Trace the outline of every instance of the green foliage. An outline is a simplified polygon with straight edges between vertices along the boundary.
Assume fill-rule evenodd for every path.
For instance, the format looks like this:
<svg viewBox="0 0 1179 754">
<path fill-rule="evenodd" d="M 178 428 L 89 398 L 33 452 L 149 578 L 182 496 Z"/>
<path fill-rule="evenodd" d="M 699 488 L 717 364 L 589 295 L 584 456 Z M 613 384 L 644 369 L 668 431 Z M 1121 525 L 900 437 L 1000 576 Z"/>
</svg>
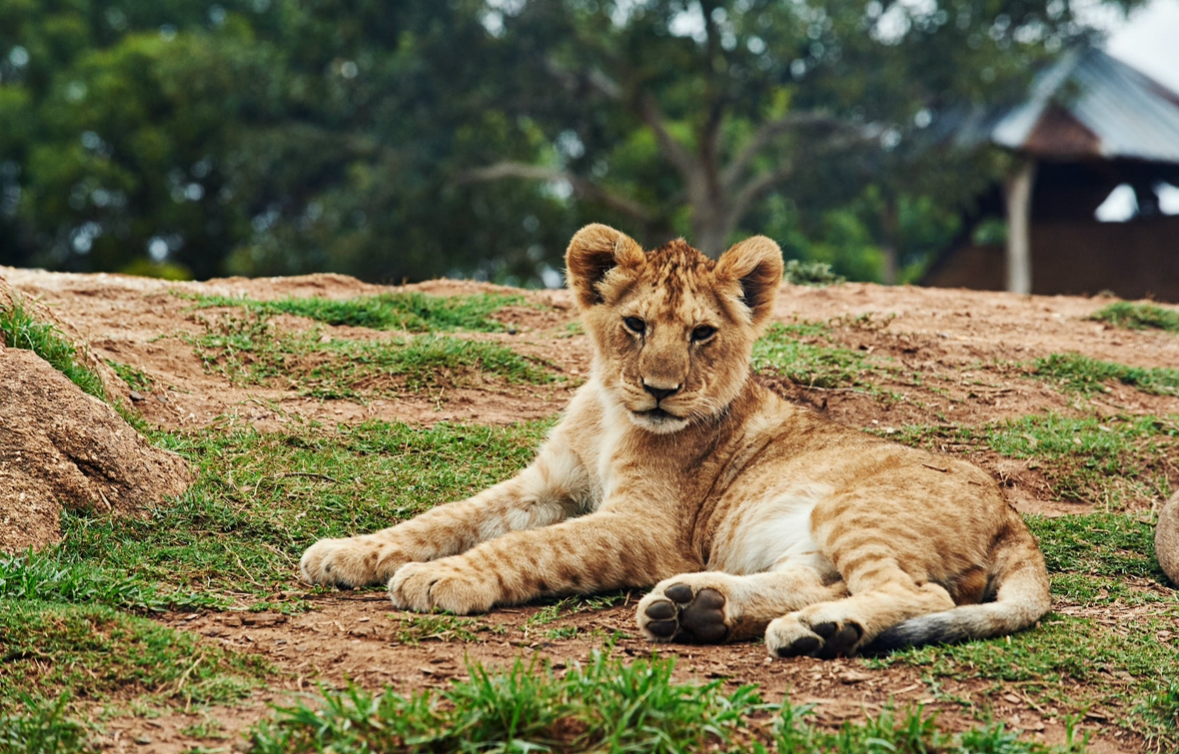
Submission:
<svg viewBox="0 0 1179 754">
<path fill-rule="evenodd" d="M 26 309 L 19 298 L 13 297 L 7 306 L 0 305 L 0 333 L 8 347 L 31 350 L 68 378 L 87 394 L 106 400 L 106 392 L 100 376 L 82 362 L 76 347 L 53 324 L 39 321 Z"/>
<path fill-rule="evenodd" d="M 97 750 L 87 744 L 85 727 L 66 716 L 66 708 L 72 698 L 68 695 L 63 695 L 52 701 L 18 693 L 16 698 L 19 711 L 14 714 L 6 714 L 0 711 L 0 750 L 8 754 L 72 754 L 76 752 L 91 752 Z"/>
<path fill-rule="evenodd" d="M 1066 741 L 1063 745 L 1047 747 L 1020 739 L 1019 731 L 1006 731 L 1003 724 L 990 724 L 968 730 L 951 737 L 940 732 L 936 725 L 936 715 L 925 715 L 920 708 L 898 715 L 890 708 L 875 717 L 869 717 L 862 723 L 847 722 L 835 733 L 809 725 L 804 717 L 810 708 L 792 706 L 785 701 L 775 722 L 774 749 L 782 754 L 810 754 L 821 752 L 836 754 L 874 754 L 886 752 L 901 754 L 929 754 L 933 752 L 948 754 L 1081 754 L 1086 751 L 1085 741 L 1077 737 L 1070 723 L 1066 732 Z M 760 754 L 767 750 L 763 747 L 755 749 Z"/>
<path fill-rule="evenodd" d="M 490 6 L 479 0 L 381 2 L 377 0 L 224 0 L 214 5 L 194 0 L 50 3 L 8 0 L 0 15 L 0 263 L 158 275 L 287 274 L 331 269 L 383 282 L 459 273 L 516 282 L 556 283 L 563 246 L 579 224 L 598 219 L 623 227 L 650 245 L 684 233 L 711 254 L 748 232 L 770 233 L 797 259 L 830 263 L 836 273 L 860 279 L 916 276 L 930 253 L 956 233 L 957 213 L 1003 170 L 1000 155 L 953 153 L 932 137 L 943 114 L 1018 93 L 1048 55 L 1093 34 L 1070 3 L 980 4 L 971 0 L 904 10 L 853 0 L 789 3 L 718 0 L 701 6 L 674 0 L 634 3 L 570 0 Z M 1131 8 L 1141 0 L 1107 0 L 1112 7 Z"/>
<path fill-rule="evenodd" d="M 1158 329 L 1179 334 L 1179 312 L 1152 304 L 1125 302 L 1111 304 L 1090 315 L 1089 319 L 1108 322 L 1117 326 L 1135 330 Z"/>
<path fill-rule="evenodd" d="M 118 271 L 122 274 L 160 279 L 172 281 L 184 281 L 193 279 L 192 272 L 185 266 L 175 263 L 156 262 L 152 260 L 140 258 L 132 261 Z"/>
<path fill-rule="evenodd" d="M 413 332 L 467 330 L 485 332 L 501 332 L 504 325 L 489 317 L 503 307 L 523 303 L 521 296 L 485 294 L 466 296 L 442 297 L 413 292 L 358 297 L 344 300 L 313 297 L 295 298 L 291 297 L 264 302 L 246 298 L 198 295 L 193 297 L 198 308 L 237 306 L 270 314 L 283 313 L 306 317 L 334 326 L 344 325 L 382 330 L 397 330 Z"/>
<path fill-rule="evenodd" d="M 750 686 L 725 695 L 718 680 L 703 686 L 672 684 L 674 662 L 665 660 L 639 661 L 627 666 L 596 651 L 588 666 L 576 666 L 559 679 L 547 668 L 528 667 L 519 662 L 506 673 L 493 674 L 478 666 L 469 666 L 471 680 L 457 683 L 437 696 L 427 691 L 408 698 L 390 690 L 376 697 L 355 686 L 341 693 L 327 692 L 319 704 L 278 708 L 277 720 L 259 725 L 253 732 L 253 752 L 318 752 L 329 746 L 336 751 L 461 752 L 477 741 L 482 749 L 503 751 L 588 750 L 663 752 L 698 751 L 710 743 L 725 743 L 762 704 Z"/>
<path fill-rule="evenodd" d="M 227 702 L 241 698 L 271 671 L 260 659 L 235 655 L 215 645 L 202 643 L 197 637 L 160 626 L 154 622 L 98 606 L 67 606 L 33 601 L 5 599 L 0 614 L 0 656 L 4 657 L 4 670 L 0 675 L 0 714 L 23 708 L 28 689 L 35 689 L 43 699 L 65 694 L 103 700 L 120 691 L 149 694 L 159 701 L 181 704 Z"/>
<path fill-rule="evenodd" d="M 1179 369 L 1133 367 L 1116 363 L 1097 360 L 1077 354 L 1052 354 L 1048 357 L 1037 359 L 1034 364 L 1035 375 L 1060 381 L 1069 388 L 1084 393 L 1090 393 L 1101 390 L 1107 381 L 1117 381 L 1149 394 L 1179 397 Z"/>
<path fill-rule="evenodd" d="M 475 741 L 480 750 L 504 752 L 554 751 L 571 752 L 683 752 L 708 750 L 801 753 L 866 754 L 873 752 L 971 754 L 1020 754 L 1084 752 L 1084 744 L 1071 734 L 1065 746 L 1049 747 L 1023 741 L 1000 725 L 989 725 L 949 737 L 938 730 L 934 718 L 914 709 L 901 716 L 889 709 L 858 724 L 846 723 L 836 733 L 813 726 L 806 719 L 807 707 L 764 704 L 749 685 L 725 694 L 720 680 L 699 686 L 672 683 L 674 660 L 654 658 L 627 665 L 596 651 L 587 665 L 576 665 L 559 678 L 548 667 L 525 666 L 518 661 L 509 671 L 493 674 L 477 665 L 468 667 L 472 679 L 458 682 L 442 693 L 426 691 L 406 697 L 390 688 L 378 696 L 352 685 L 345 692 L 322 691 L 322 698 L 277 709 L 276 720 L 259 723 L 252 732 L 252 750 L 258 754 L 338 751 L 466 752 Z M 776 713 L 768 730 L 757 727 L 752 722 L 768 713 Z"/>
<path fill-rule="evenodd" d="M 142 370 L 132 366 L 120 363 L 110 359 L 105 359 L 107 365 L 111 367 L 115 372 L 131 389 L 141 391 L 146 391 L 150 388 L 151 380 Z"/>
<path fill-rule="evenodd" d="M 501 76 L 483 77 L 488 69 L 504 69 L 513 52 L 481 26 L 481 3 L 361 3 L 231 0 L 212 5 L 191 0 L 131 0 L 116 7 L 90 0 L 48 5 L 20 0 L 0 8 L 0 226 L 0 263 L 204 278 L 227 273 L 292 273 L 330 269 L 384 281 L 442 275 L 457 269 L 517 281 L 538 278 L 541 262 L 552 268 L 572 229 L 563 205 L 538 185 L 494 186 L 461 184 L 453 180 L 461 166 L 499 159 L 534 159 L 548 147 L 503 110 Z"/>
<path fill-rule="evenodd" d="M 819 287 L 834 285 L 845 282 L 846 278 L 833 272 L 830 264 L 823 262 L 801 262 L 795 259 L 786 261 L 784 272 L 784 280 L 794 285 L 807 285 Z"/>
<path fill-rule="evenodd" d="M 101 564 L 76 559 L 69 562 L 58 553 L 44 552 L 0 557 L 0 599 L 29 600 L 57 603 L 105 606 L 135 610 L 191 609 L 218 606 L 225 602 L 214 596 L 178 593 L 161 594 L 156 585 L 137 575 L 106 568 Z"/>
</svg>

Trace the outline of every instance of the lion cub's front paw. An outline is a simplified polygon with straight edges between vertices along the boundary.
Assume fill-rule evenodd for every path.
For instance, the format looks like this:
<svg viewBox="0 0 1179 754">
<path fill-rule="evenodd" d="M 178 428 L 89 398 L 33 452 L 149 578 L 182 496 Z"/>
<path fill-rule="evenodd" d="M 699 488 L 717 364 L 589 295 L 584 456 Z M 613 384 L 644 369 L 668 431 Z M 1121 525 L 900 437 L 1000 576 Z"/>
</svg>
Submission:
<svg viewBox="0 0 1179 754">
<path fill-rule="evenodd" d="M 331 585 L 347 588 L 386 583 L 393 574 L 407 559 L 399 555 L 392 546 L 374 541 L 366 536 L 341 539 L 322 539 L 306 550 L 300 561 L 300 568 L 304 579 L 313 584 Z"/>
<path fill-rule="evenodd" d="M 637 611 L 637 620 L 640 629 L 649 640 L 660 642 L 678 641 L 688 643 L 721 643 L 729 638 L 731 631 L 730 621 L 727 615 L 727 599 L 721 591 L 711 586 L 693 586 L 686 576 L 670 579 L 660 584 L 640 601 Z"/>
<path fill-rule="evenodd" d="M 396 608 L 422 612 L 427 612 L 437 608 L 461 615 L 484 612 L 490 609 L 498 597 L 493 588 L 476 574 L 442 560 L 426 563 L 410 563 L 403 566 L 396 572 L 389 584 L 390 597 Z"/>
</svg>

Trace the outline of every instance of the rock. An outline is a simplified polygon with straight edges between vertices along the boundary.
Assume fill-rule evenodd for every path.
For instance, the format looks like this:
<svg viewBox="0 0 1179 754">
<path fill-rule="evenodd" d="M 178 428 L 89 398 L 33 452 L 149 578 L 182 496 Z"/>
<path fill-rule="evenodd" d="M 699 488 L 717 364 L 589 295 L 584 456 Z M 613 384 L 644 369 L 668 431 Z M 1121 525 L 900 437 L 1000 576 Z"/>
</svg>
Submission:
<svg viewBox="0 0 1179 754">
<path fill-rule="evenodd" d="M 162 502 L 165 495 L 180 495 L 193 480 L 186 462 L 179 456 L 151 445 L 109 405 L 85 393 L 32 351 L 5 347 L 0 350 L 0 486 L 0 551 L 17 552 L 30 547 L 38 549 L 60 540 L 60 510 L 93 510 L 100 514 L 139 516 Z"/>
<path fill-rule="evenodd" d="M 1174 584 L 1179 585 L 1179 492 L 1176 492 L 1163 507 L 1159 515 L 1155 538 L 1156 556 L 1162 569 Z"/>
</svg>

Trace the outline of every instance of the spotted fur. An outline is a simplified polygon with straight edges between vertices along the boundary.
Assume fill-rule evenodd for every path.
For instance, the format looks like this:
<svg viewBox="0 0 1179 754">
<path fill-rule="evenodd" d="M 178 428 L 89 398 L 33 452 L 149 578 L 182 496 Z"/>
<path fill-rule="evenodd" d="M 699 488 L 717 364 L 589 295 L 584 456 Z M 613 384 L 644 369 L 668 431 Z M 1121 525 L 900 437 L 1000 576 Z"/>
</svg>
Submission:
<svg viewBox="0 0 1179 754">
<path fill-rule="evenodd" d="M 778 245 L 761 236 L 739 243 L 714 262 L 680 240 L 646 253 L 632 239 L 604 225 L 590 225 L 574 236 L 567 254 L 568 276 L 595 353 L 592 373 L 528 469 L 466 501 L 439 506 L 408 522 L 371 535 L 317 542 L 302 556 L 302 574 L 314 583 L 348 586 L 387 582 L 395 606 L 420 611 L 442 608 L 462 615 L 551 595 L 654 586 L 638 605 L 638 627 L 653 641 L 733 642 L 763 634 L 771 655 L 837 656 L 910 644 L 996 636 L 1029 627 L 1049 609 L 1047 570 L 1033 537 L 988 475 L 970 464 L 898 445 L 840 426 L 783 401 L 751 379 L 751 346 L 772 315 L 783 267 Z"/>
</svg>

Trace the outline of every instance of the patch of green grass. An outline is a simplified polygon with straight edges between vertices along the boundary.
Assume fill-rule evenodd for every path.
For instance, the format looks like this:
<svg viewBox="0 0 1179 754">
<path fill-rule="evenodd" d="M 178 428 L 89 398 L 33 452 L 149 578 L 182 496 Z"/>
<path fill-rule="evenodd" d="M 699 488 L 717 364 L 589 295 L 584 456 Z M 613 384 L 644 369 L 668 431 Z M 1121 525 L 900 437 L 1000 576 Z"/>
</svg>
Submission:
<svg viewBox="0 0 1179 754">
<path fill-rule="evenodd" d="M 42 552 L 13 556 L 0 555 L 0 599 L 33 600 L 56 603 L 101 605 L 139 611 L 158 611 L 166 609 L 193 609 L 223 606 L 226 601 L 210 595 L 177 592 L 161 593 L 155 584 L 142 578 L 83 559 L 64 562 L 60 550 L 47 550 Z"/>
<path fill-rule="evenodd" d="M 87 744 L 87 732 L 85 727 L 67 716 L 67 707 L 72 698 L 68 695 L 63 695 L 52 701 L 20 694 L 16 697 L 18 713 L 12 714 L 0 713 L 0 752 L 7 754 L 73 754 L 77 752 L 91 752 L 97 750 Z"/>
<path fill-rule="evenodd" d="M 206 323 L 206 334 L 189 339 L 207 369 L 224 375 L 237 384 L 271 385 L 285 381 L 303 394 L 326 399 L 355 398 L 376 395 L 396 395 L 401 388 L 414 392 L 430 388 L 472 385 L 489 378 L 515 383 L 543 384 L 553 380 L 552 373 L 501 344 L 433 334 L 427 334 L 389 340 L 356 340 L 321 338 L 318 330 L 291 333 L 278 331 L 264 313 L 249 309 L 243 317 L 229 315 Z"/>
<path fill-rule="evenodd" d="M 835 754 L 882 754 L 886 752 L 901 754 L 947 754 L 1083 754 L 1088 746 L 1085 739 L 1077 734 L 1072 721 L 1066 721 L 1065 743 L 1059 746 L 1046 746 L 1021 739 L 1019 731 L 1007 731 L 1002 723 L 991 723 L 951 736 L 943 734 L 936 726 L 936 714 L 927 715 L 918 707 L 900 715 L 891 709 L 886 709 L 878 716 L 866 718 L 863 723 L 846 722 L 836 733 L 809 725 L 806 720 L 809 707 L 794 707 L 784 702 L 774 725 L 773 749 L 782 754 L 816 754 L 820 752 Z M 760 753 L 770 751 L 759 743 L 753 750 Z"/>
<path fill-rule="evenodd" d="M 1151 578 L 1166 584 L 1166 578 L 1154 559 L 1153 526 L 1128 515 L 1094 513 L 1089 515 L 1051 517 L 1029 516 L 1026 521 L 1038 539 L 1050 572 L 1080 574 L 1090 576 Z"/>
<path fill-rule="evenodd" d="M 1099 391 L 1110 381 L 1117 381 L 1149 394 L 1179 397 L 1179 369 L 1133 367 L 1117 363 L 1096 360 L 1077 354 L 1053 354 L 1046 358 L 1037 359 L 1034 363 L 1034 376 L 1057 381 L 1073 391 L 1091 393 Z"/>
<path fill-rule="evenodd" d="M 1159 329 L 1171 332 L 1179 333 L 1179 312 L 1152 304 L 1125 302 L 1117 302 L 1104 307 L 1091 315 L 1088 319 L 1108 322 L 1116 326 L 1132 329 Z"/>
<path fill-rule="evenodd" d="M 150 390 L 151 384 L 151 380 L 141 369 L 109 359 L 104 360 L 126 384 L 133 390 L 146 392 Z"/>
<path fill-rule="evenodd" d="M 425 614 L 402 617 L 395 641 L 403 644 L 416 645 L 423 641 L 431 640 L 444 642 L 455 641 L 468 643 L 482 640 L 478 633 L 489 630 L 488 626 L 479 623 L 476 619 L 459 617 L 450 615 L 439 615 Z"/>
<path fill-rule="evenodd" d="M 202 739 L 224 740 L 228 738 L 223 725 L 218 720 L 211 718 L 206 718 L 198 722 L 180 729 L 180 733 L 191 738 Z"/>
<path fill-rule="evenodd" d="M 37 320 L 24 306 L 19 298 L 14 297 L 8 306 L 0 305 L 0 333 L 7 347 L 31 350 L 68 378 L 86 393 L 105 401 L 107 397 L 101 377 L 81 360 L 77 347 L 66 338 L 53 324 Z"/>
<path fill-rule="evenodd" d="M 827 330 L 825 326 L 812 323 L 791 324 L 793 325 L 773 324 L 754 345 L 752 361 L 754 370 L 761 373 L 772 372 L 801 386 L 812 388 L 831 388 L 851 386 L 871 387 L 863 379 L 866 373 L 877 366 L 868 362 L 866 353 L 805 342 L 803 338 L 813 339 L 826 336 Z"/>
<path fill-rule="evenodd" d="M 983 699 L 1006 688 L 1003 684 L 1018 684 L 1021 691 L 1041 706 L 1097 712 L 1112 724 L 1145 736 L 1166 750 L 1178 743 L 1175 726 L 1160 722 L 1160 715 L 1152 711 L 1151 700 L 1165 693 L 1179 674 L 1179 648 L 1174 641 L 1159 641 L 1156 631 L 1175 624 L 1157 620 L 1129 621 L 1116 629 L 1079 617 L 1048 615 L 1038 628 L 1015 635 L 1006 641 L 975 642 L 946 646 L 930 646 L 900 651 L 882 658 L 864 660 L 871 667 L 908 665 L 926 668 L 933 677 L 975 682 L 988 680 L 994 685 L 975 694 Z M 1152 707 L 1167 712 L 1165 700 Z"/>
<path fill-rule="evenodd" d="M 428 429 L 407 425 L 375 422 L 332 430 L 313 427 L 294 427 L 286 433 L 263 434 L 253 431 L 158 433 L 157 442 L 191 460 L 198 471 L 196 482 L 180 497 L 150 512 L 148 519 L 95 518 L 67 512 L 62 515 L 63 541 L 30 560 L 42 569 L 67 571 L 55 584 L 36 587 L 50 599 L 88 600 L 93 593 L 116 605 L 179 608 L 257 600 L 273 603 L 272 595 L 289 589 L 302 551 L 319 538 L 350 536 L 395 525 L 440 503 L 463 499 L 513 475 L 531 460 L 550 423 L 542 422 L 503 427 L 440 424 Z"/>
<path fill-rule="evenodd" d="M 611 593 L 594 595 L 573 595 L 561 598 L 544 606 L 525 621 L 528 628 L 546 625 L 561 619 L 581 612 L 601 610 L 617 604 L 626 598 L 628 592 L 623 591 Z"/>
<path fill-rule="evenodd" d="M 629 667 L 598 652 L 588 665 L 574 667 L 558 679 L 550 669 L 524 666 L 520 661 L 506 673 L 493 674 L 475 665 L 469 668 L 471 678 L 438 694 L 428 691 L 405 697 L 389 689 L 377 697 L 355 686 L 342 693 L 327 692 L 321 701 L 277 709 L 277 719 L 255 727 L 251 741 L 255 752 L 279 752 L 358 751 L 451 752 L 470 751 L 473 742 L 486 751 L 612 751 L 675 752 L 704 749 L 711 744 L 725 743 L 761 709 L 761 701 L 750 686 L 725 695 L 721 680 L 702 686 L 672 684 L 673 661 L 638 661 Z"/>
<path fill-rule="evenodd" d="M 1000 726 L 988 726 L 950 737 L 938 731 L 934 718 L 916 709 L 900 716 L 889 710 L 860 724 L 847 723 L 836 733 L 812 726 L 806 719 L 808 708 L 764 703 L 751 685 L 725 693 L 722 679 L 703 685 L 673 683 L 674 660 L 654 658 L 627 665 L 596 651 L 587 665 L 575 664 L 561 677 L 547 667 L 517 665 L 503 673 L 491 673 L 476 665 L 469 668 L 471 680 L 457 682 L 443 692 L 423 691 L 407 697 L 390 689 L 376 695 L 354 686 L 342 692 L 324 691 L 322 698 L 276 709 L 276 719 L 259 723 L 251 733 L 252 750 L 259 754 L 333 751 L 466 752 L 676 752 L 707 751 L 858 754 L 889 752 L 905 754 L 988 752 L 1008 754 L 1083 752 L 1083 743 L 1071 740 L 1063 747 L 1046 747 L 1023 741 Z"/>
<path fill-rule="evenodd" d="M 497 377 L 509 383 L 544 384 L 553 380 L 552 374 L 501 344 L 432 335 L 420 335 L 392 341 L 333 341 L 325 351 L 323 363 L 310 369 L 306 382 L 305 393 L 314 397 L 333 398 L 358 396 L 377 381 L 388 376 L 400 376 L 408 390 L 417 391 L 439 386 L 473 384 L 473 375 Z"/>
<path fill-rule="evenodd" d="M 1091 606 L 1116 604 L 1126 606 L 1156 605 L 1163 609 L 1175 610 L 1179 605 L 1175 594 L 1167 589 L 1136 588 L 1120 579 L 1067 573 L 1051 575 L 1051 592 L 1073 604 Z"/>
<path fill-rule="evenodd" d="M 120 694 L 149 697 L 159 703 L 196 704 L 221 703 L 241 699 L 272 670 L 259 658 L 232 654 L 218 646 L 203 643 L 193 635 L 169 629 L 148 620 L 100 606 L 61 605 L 23 600 L 2 600 L 0 610 L 0 713 L 10 713 L 21 708 L 31 688 L 44 699 L 67 694 L 79 700 L 108 700 Z"/>
<path fill-rule="evenodd" d="M 305 317 L 330 325 L 344 325 L 374 329 L 415 332 L 464 330 L 497 333 L 505 327 L 489 317 L 504 306 L 524 304 L 523 296 L 480 294 L 469 296 L 442 297 L 414 292 L 355 297 L 344 300 L 315 297 L 289 298 L 267 301 L 225 296 L 192 296 L 198 308 L 225 307 L 243 307 L 267 314 L 283 313 Z"/>
<path fill-rule="evenodd" d="M 1179 453 L 1179 417 L 1130 416 L 1077 418 L 1046 414 L 1021 417 L 979 427 L 959 425 L 909 426 L 888 434 L 891 439 L 927 448 L 955 452 L 988 448 L 1010 458 L 1030 459 L 1029 468 L 1040 469 L 1059 498 L 1099 504 L 1108 510 L 1119 510 L 1129 498 L 1162 499 L 1169 495 L 1172 483 L 1167 475 L 1175 470 L 1165 460 Z"/>
</svg>

